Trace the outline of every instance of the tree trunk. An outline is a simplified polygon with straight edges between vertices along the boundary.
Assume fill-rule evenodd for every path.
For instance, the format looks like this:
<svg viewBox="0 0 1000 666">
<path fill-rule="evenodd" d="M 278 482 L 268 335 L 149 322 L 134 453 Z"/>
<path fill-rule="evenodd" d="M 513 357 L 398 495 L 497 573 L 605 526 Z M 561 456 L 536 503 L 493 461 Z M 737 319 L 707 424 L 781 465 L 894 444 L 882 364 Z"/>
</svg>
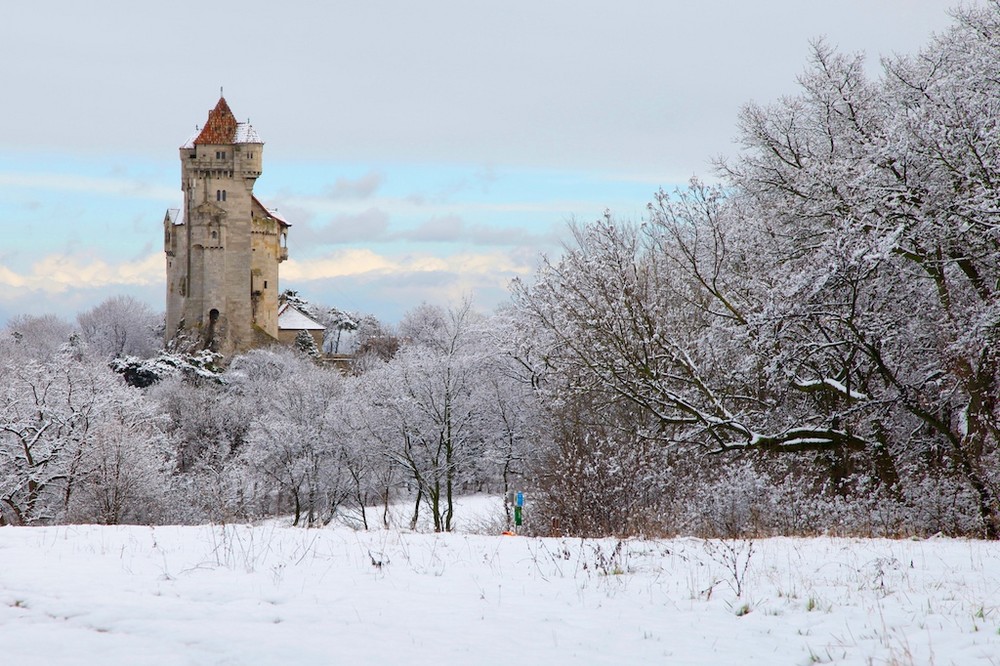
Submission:
<svg viewBox="0 0 1000 666">
<path fill-rule="evenodd" d="M 412 517 L 410 523 L 410 530 L 416 530 L 420 505 L 423 498 L 423 489 L 419 483 Z"/>
</svg>

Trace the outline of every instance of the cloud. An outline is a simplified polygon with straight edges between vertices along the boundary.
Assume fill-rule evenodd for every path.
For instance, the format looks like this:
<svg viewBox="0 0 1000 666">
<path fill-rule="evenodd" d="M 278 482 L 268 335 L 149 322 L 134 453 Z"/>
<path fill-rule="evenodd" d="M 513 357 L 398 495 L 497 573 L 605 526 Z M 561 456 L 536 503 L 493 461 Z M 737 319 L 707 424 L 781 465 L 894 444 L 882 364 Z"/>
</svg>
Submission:
<svg viewBox="0 0 1000 666">
<path fill-rule="evenodd" d="M 28 282 L 27 279 L 20 275 L 3 266 L 0 266 L 0 285 L 3 285 L 7 287 L 18 288 L 26 287 Z"/>
<path fill-rule="evenodd" d="M 52 294 L 60 294 L 71 290 L 117 286 L 147 286 L 164 282 L 164 261 L 162 253 L 155 252 L 140 259 L 115 263 L 109 263 L 103 259 L 60 254 L 48 255 L 35 262 L 26 272 L 18 272 L 0 265 L 0 287 Z"/>
<path fill-rule="evenodd" d="M 487 310 L 509 300 L 508 284 L 513 277 L 529 275 L 534 269 L 533 263 L 506 252 L 460 253 L 446 257 L 418 254 L 395 256 L 378 254 L 369 250 L 345 249 L 322 258 L 298 261 L 290 260 L 282 267 L 282 284 L 296 289 L 303 296 L 315 302 L 361 312 L 375 313 L 385 321 L 396 321 L 409 309 L 422 302 L 446 305 L 454 304 L 466 297 L 471 297 L 478 308 Z"/>
<path fill-rule="evenodd" d="M 364 199 L 369 197 L 377 191 L 384 181 L 384 174 L 378 171 L 371 171 L 356 179 L 352 179 L 344 177 L 338 177 L 333 185 L 329 186 L 326 191 L 329 197 L 335 199 Z"/>
<path fill-rule="evenodd" d="M 536 234 L 519 227 L 494 228 L 487 225 L 479 224 L 475 225 L 469 225 L 467 238 L 469 242 L 480 245 L 531 246 L 536 254 L 538 249 L 547 245 L 559 243 L 559 237 L 554 231 L 548 234 Z"/>
<path fill-rule="evenodd" d="M 544 246 L 558 243 L 558 235 L 553 231 L 546 234 L 536 234 L 520 226 L 495 226 L 484 224 L 468 224 L 459 215 L 442 215 L 429 218 L 413 229 L 405 230 L 391 234 L 390 238 L 413 242 L 440 243 L 445 242 L 489 246 L 531 246 L 537 249 Z"/>
<path fill-rule="evenodd" d="M 421 224 L 415 229 L 398 233 L 398 237 L 404 240 L 423 242 L 450 242 L 460 240 L 464 234 L 465 223 L 460 217 L 453 215 L 432 217 Z"/>
<path fill-rule="evenodd" d="M 293 243 L 297 246 L 306 247 L 316 245 L 330 245 L 377 241 L 385 237 L 389 226 L 389 215 L 378 208 L 369 208 L 357 213 L 348 213 L 335 216 L 325 225 L 318 227 L 308 225 L 294 226 L 291 232 Z"/>
<path fill-rule="evenodd" d="M 481 195 L 487 195 L 499 178 L 494 167 L 490 166 L 482 166 L 471 172 L 441 184 L 431 192 L 415 192 L 405 196 L 404 200 L 415 204 L 422 205 L 429 202 L 444 203 L 448 202 L 458 195 L 472 192 Z"/>
<path fill-rule="evenodd" d="M 56 294 L 48 293 L 41 295 L 37 292 L 21 289 L 0 289 L 0 326 L 17 315 L 40 315 L 53 314 L 67 320 L 73 320 L 76 314 L 92 308 L 110 297 L 125 295 L 130 295 L 147 304 L 156 312 L 162 312 L 164 308 L 164 284 L 140 285 L 118 285 L 89 288 L 84 287 Z"/>
<path fill-rule="evenodd" d="M 391 269 L 392 263 L 386 258 L 366 249 L 345 249 L 323 257 L 311 259 L 289 259 L 281 266 L 280 273 L 282 280 L 303 281 L 363 274 L 378 271 L 386 271 Z"/>
<path fill-rule="evenodd" d="M 379 196 L 365 202 L 334 201 L 327 198 L 296 194 L 286 191 L 282 196 L 286 212 L 292 206 L 299 210 L 312 212 L 312 216 L 333 215 L 354 215 L 375 208 L 386 212 L 394 219 L 406 217 L 444 217 L 457 215 L 465 218 L 485 215 L 532 216 L 533 221 L 543 217 L 557 216 L 561 219 L 588 211 L 594 211 L 595 217 L 618 200 L 636 201 L 634 197 L 617 197 L 613 194 L 606 196 L 596 195 L 592 197 L 570 198 L 556 196 L 537 199 L 474 198 L 466 201 L 449 203 L 438 201 L 431 196 L 415 195 L 400 197 Z M 644 188 L 642 196 L 637 201 L 643 207 L 653 196 L 655 188 Z"/>
<path fill-rule="evenodd" d="M 315 217 L 314 212 L 310 209 L 299 205 L 292 200 L 281 198 L 275 200 L 265 200 L 264 203 L 267 208 L 276 212 L 280 212 L 281 216 L 290 222 L 295 233 L 300 229 L 305 228 Z"/>
<path fill-rule="evenodd" d="M 124 178 L 107 178 L 87 176 L 73 174 L 0 172 L 0 188 L 31 189 L 55 191 L 82 192 L 92 194 L 100 194 L 142 199 L 169 200 L 176 198 L 176 188 L 150 184 L 141 180 Z"/>
<path fill-rule="evenodd" d="M 424 301 L 443 304 L 455 303 L 464 296 L 472 295 L 478 307 L 490 308 L 507 298 L 507 286 L 511 278 L 533 273 L 535 256 L 527 252 L 461 252 L 446 256 L 418 253 L 383 254 L 367 249 L 345 248 L 321 257 L 310 259 L 290 259 L 281 266 L 281 285 L 299 289 L 317 301 L 377 314 L 392 321 L 414 305 Z M 55 312 L 64 316 L 90 308 L 108 296 L 125 293 L 137 295 L 157 310 L 163 309 L 164 266 L 162 253 L 155 252 L 134 261 L 112 262 L 99 258 L 66 253 L 48 255 L 22 271 L 0 263 L 0 322 L 14 314 Z"/>
<path fill-rule="evenodd" d="M 437 272 L 489 276 L 510 276 L 531 273 L 533 266 L 505 252 L 473 253 L 458 253 L 445 257 L 428 254 L 408 254 L 397 256 L 379 254 L 369 249 L 352 249 L 339 250 L 324 257 L 298 260 L 290 259 L 282 265 L 281 274 L 282 280 L 308 281 L 350 276 L 355 277 L 370 277 L 391 275 L 400 276 Z"/>
</svg>

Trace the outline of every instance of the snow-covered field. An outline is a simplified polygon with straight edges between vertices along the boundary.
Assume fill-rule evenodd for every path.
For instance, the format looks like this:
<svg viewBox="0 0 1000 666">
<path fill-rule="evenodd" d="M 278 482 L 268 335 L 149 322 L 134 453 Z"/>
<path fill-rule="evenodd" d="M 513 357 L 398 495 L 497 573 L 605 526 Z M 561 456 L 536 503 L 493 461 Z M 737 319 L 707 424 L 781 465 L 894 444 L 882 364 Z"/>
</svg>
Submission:
<svg viewBox="0 0 1000 666">
<path fill-rule="evenodd" d="M 911 541 L 832 539 L 770 539 L 753 542 L 689 539 L 619 541 L 416 533 L 403 530 L 355 531 L 342 526 L 310 531 L 273 524 L 261 526 L 0 528 L 0 664 L 496 664 L 505 666 L 541 664 L 1000 664 L 1000 544 L 946 539 Z"/>
</svg>

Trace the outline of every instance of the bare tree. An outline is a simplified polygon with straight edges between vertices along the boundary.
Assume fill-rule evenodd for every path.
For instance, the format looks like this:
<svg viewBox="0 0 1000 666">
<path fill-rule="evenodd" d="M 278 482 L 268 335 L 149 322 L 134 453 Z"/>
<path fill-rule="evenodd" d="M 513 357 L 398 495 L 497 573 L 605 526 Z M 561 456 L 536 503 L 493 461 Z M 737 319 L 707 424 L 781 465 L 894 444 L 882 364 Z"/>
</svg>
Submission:
<svg viewBox="0 0 1000 666">
<path fill-rule="evenodd" d="M 111 297 L 89 310 L 78 315 L 77 320 L 83 337 L 93 353 L 100 357 L 109 359 L 127 356 L 149 357 L 160 347 L 162 316 L 154 313 L 149 306 L 131 296 L 120 295 Z"/>
</svg>

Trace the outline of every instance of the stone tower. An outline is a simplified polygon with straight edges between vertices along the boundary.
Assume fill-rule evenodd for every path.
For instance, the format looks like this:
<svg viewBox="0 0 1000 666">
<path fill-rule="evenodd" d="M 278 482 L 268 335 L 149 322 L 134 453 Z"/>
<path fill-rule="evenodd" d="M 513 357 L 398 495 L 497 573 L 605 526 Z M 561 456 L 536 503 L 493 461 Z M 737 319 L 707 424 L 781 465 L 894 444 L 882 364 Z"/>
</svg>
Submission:
<svg viewBox="0 0 1000 666">
<path fill-rule="evenodd" d="M 167 279 L 166 310 L 166 342 L 184 350 L 208 348 L 228 355 L 278 341 L 278 264 L 287 258 L 286 238 L 289 224 L 273 211 L 268 211 L 252 193 L 255 182 L 262 172 L 263 142 L 249 122 L 238 122 L 222 96 L 201 130 L 180 148 L 183 208 L 168 210 L 164 222 L 164 244 Z"/>
</svg>

